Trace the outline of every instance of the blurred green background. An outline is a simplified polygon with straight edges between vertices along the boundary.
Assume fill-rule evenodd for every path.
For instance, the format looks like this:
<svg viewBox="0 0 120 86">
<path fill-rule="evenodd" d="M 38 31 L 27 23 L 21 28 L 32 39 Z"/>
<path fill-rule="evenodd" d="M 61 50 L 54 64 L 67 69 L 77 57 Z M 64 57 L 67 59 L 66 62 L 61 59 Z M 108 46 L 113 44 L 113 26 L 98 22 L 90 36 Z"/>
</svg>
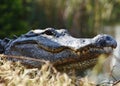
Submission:
<svg viewBox="0 0 120 86">
<path fill-rule="evenodd" d="M 41 28 L 42 29 L 49 27 L 58 28 L 56 29 L 64 28 L 68 29 L 73 36 L 78 37 L 91 37 L 96 34 L 99 33 L 104 26 L 113 26 L 120 23 L 120 0 L 0 0 L 0 38 L 9 37 L 13 37 L 11 36 L 15 35 L 19 36 L 21 34 L 25 33 L 30 30 L 33 29 Z"/>
</svg>

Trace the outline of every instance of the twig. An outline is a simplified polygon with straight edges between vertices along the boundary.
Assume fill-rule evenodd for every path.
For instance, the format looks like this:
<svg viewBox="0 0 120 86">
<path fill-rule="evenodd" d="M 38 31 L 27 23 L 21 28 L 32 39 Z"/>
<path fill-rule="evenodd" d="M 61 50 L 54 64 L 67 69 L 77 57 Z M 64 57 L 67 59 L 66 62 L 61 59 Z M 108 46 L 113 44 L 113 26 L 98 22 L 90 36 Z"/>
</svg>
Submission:
<svg viewBox="0 0 120 86">
<path fill-rule="evenodd" d="M 116 65 L 114 65 L 112 69 L 110 74 L 115 81 L 117 81 L 117 80 L 113 75 L 113 71 Z"/>
<path fill-rule="evenodd" d="M 114 81 L 112 86 L 116 85 L 120 82 L 120 78 L 118 81 L 113 75 L 113 71 L 116 65 L 114 65 L 112 69 L 111 74 L 112 78 L 116 81 Z"/>
<path fill-rule="evenodd" d="M 104 81 L 106 82 L 103 82 L 99 84 L 95 85 L 98 86 L 105 86 L 108 85 L 106 86 L 111 85 L 109 86 L 113 85 L 113 82 L 109 81 Z"/>
<path fill-rule="evenodd" d="M 0 57 L 7 58 L 12 58 L 22 60 L 29 60 L 38 62 L 47 63 L 48 63 L 48 61 L 37 59 L 29 57 L 24 56 L 20 56 L 8 55 L 0 54 Z"/>
<path fill-rule="evenodd" d="M 113 83 L 113 86 L 116 85 L 120 82 L 120 79 L 116 81 Z"/>
</svg>

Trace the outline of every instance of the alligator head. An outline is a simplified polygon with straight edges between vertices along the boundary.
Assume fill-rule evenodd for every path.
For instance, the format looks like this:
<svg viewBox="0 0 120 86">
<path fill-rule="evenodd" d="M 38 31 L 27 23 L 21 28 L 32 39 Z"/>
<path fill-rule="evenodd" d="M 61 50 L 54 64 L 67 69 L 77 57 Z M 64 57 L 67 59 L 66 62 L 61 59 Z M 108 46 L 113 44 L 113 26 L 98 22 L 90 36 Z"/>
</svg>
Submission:
<svg viewBox="0 0 120 86">
<path fill-rule="evenodd" d="M 44 30 L 36 29 L 38 30 L 32 30 L 27 33 L 23 35 L 22 35 L 16 39 L 9 41 L 7 45 L 3 48 L 5 48 L 4 54 L 11 55 L 25 56 L 33 58 L 46 60 L 51 62 L 57 69 L 69 69 L 67 70 L 74 69 L 78 69 L 80 70 L 87 69 L 94 66 L 96 62 L 98 56 L 104 53 L 107 53 L 106 48 L 108 48 L 112 50 L 114 48 L 116 48 L 117 44 L 115 40 L 111 36 L 103 34 L 95 36 L 94 38 L 75 38 L 70 35 L 65 29 L 56 30 L 52 28 L 48 28 Z M 37 67 L 39 67 L 41 64 L 42 63 L 26 61 L 25 62 Z"/>
</svg>

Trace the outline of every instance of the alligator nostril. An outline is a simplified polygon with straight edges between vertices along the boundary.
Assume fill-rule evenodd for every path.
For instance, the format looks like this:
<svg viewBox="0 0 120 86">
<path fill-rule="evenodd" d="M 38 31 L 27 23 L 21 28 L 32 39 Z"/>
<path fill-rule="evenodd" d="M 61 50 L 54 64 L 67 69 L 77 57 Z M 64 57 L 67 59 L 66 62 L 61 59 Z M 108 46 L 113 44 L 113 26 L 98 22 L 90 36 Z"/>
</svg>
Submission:
<svg viewBox="0 0 120 86">
<path fill-rule="evenodd" d="M 82 41 L 85 42 L 85 40 Z"/>
</svg>

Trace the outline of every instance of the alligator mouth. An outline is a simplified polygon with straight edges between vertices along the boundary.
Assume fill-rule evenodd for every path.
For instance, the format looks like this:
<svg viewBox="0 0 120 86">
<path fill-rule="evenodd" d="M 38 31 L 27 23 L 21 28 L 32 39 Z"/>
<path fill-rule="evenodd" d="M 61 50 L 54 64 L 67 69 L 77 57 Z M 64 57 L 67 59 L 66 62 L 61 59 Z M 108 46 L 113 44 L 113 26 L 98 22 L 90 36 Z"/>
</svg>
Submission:
<svg viewBox="0 0 120 86">
<path fill-rule="evenodd" d="M 72 69 L 83 70 L 90 68 L 94 66 L 95 66 L 95 65 L 97 61 L 97 59 L 99 56 L 100 55 L 104 53 L 104 54 L 108 54 L 113 51 L 113 47 L 108 47 L 98 48 L 100 47 L 96 48 L 92 48 L 88 47 L 84 49 L 80 49 L 79 52 L 77 49 L 77 52 L 74 52 L 78 55 L 77 56 L 76 58 L 71 58 L 67 59 L 69 58 L 64 58 L 58 61 L 54 62 L 54 64 L 53 65 L 57 68 L 55 69 L 61 70 L 65 70 L 66 71 L 67 70 L 68 71 Z"/>
<path fill-rule="evenodd" d="M 54 65 L 56 69 L 61 70 L 68 70 L 75 69 L 82 70 L 87 69 L 94 66 L 95 65 L 97 61 L 97 57 L 99 57 L 99 55 L 103 54 L 107 54 L 111 52 L 112 52 L 112 50 L 116 47 L 100 47 L 94 46 L 90 44 L 86 46 L 84 46 L 78 49 L 76 49 L 69 47 L 62 46 L 55 48 L 54 46 L 54 48 L 42 45 L 35 41 L 28 41 L 26 42 L 24 41 L 20 43 L 17 43 L 17 45 L 22 44 L 31 44 L 35 45 L 36 43 L 38 49 L 39 48 L 44 50 L 44 51 L 53 53 L 54 54 L 55 54 L 68 50 L 75 55 L 72 55 L 75 57 L 69 56 L 71 57 L 66 57 L 60 58 L 56 60 L 52 61 L 53 67 Z"/>
</svg>

